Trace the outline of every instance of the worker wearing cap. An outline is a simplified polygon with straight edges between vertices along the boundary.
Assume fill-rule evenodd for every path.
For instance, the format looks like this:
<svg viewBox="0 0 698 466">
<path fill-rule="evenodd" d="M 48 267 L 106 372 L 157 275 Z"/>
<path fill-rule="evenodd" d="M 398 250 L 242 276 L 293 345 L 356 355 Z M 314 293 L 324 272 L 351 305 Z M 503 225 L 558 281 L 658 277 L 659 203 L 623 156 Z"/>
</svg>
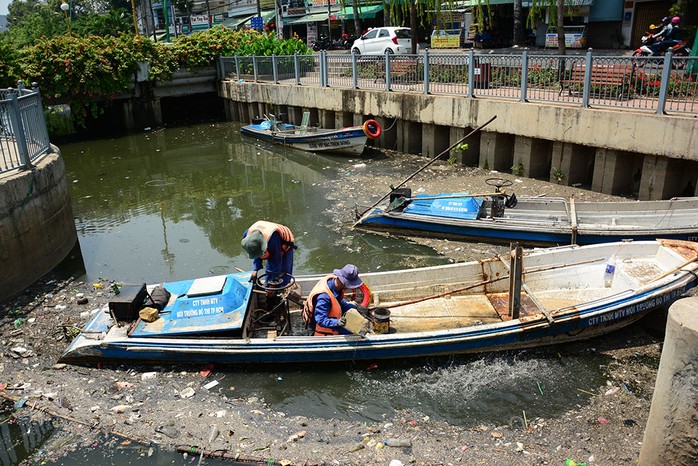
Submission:
<svg viewBox="0 0 698 466">
<path fill-rule="evenodd" d="M 293 234 L 289 228 L 283 225 L 266 221 L 257 221 L 244 232 L 241 244 L 243 248 L 248 254 L 249 258 L 253 260 L 252 280 L 256 278 L 258 271 L 262 269 L 266 260 L 266 283 L 271 285 L 280 286 L 285 285 L 290 281 L 293 271 L 293 252 L 296 248 Z"/>
<path fill-rule="evenodd" d="M 332 274 L 322 278 L 311 291 L 305 303 L 306 308 L 303 312 L 312 312 L 315 322 L 315 336 L 350 334 L 351 332 L 344 328 L 346 321 L 345 312 L 352 308 L 356 308 L 357 304 L 344 300 L 344 289 L 355 289 L 362 286 L 363 282 L 359 275 L 358 269 L 355 265 L 347 264 L 341 269 L 335 269 Z"/>
</svg>

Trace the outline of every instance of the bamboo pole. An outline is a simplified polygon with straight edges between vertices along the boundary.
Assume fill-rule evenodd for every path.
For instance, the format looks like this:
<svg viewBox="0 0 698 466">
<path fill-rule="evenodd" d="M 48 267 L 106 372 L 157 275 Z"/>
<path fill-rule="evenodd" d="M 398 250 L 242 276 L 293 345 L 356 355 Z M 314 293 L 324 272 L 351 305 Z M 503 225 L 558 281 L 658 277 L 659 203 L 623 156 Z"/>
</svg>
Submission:
<svg viewBox="0 0 698 466">
<path fill-rule="evenodd" d="M 419 173 L 435 162 L 445 154 L 455 147 L 461 144 L 465 140 L 474 134 L 478 132 L 497 118 L 496 114 L 487 121 L 476 128 L 433 158 L 395 187 L 362 213 L 353 225 L 355 227 L 364 220 L 366 215 L 370 213 L 377 205 L 385 199 L 396 189 L 401 187 Z"/>
<path fill-rule="evenodd" d="M 181 453 L 186 453 L 192 455 L 200 455 L 204 457 L 232 460 L 236 462 L 241 462 L 254 464 L 267 465 L 271 466 L 280 464 L 272 459 L 266 460 L 262 458 L 245 456 L 239 453 L 226 450 L 207 450 L 194 446 L 176 445 L 176 450 Z"/>
</svg>

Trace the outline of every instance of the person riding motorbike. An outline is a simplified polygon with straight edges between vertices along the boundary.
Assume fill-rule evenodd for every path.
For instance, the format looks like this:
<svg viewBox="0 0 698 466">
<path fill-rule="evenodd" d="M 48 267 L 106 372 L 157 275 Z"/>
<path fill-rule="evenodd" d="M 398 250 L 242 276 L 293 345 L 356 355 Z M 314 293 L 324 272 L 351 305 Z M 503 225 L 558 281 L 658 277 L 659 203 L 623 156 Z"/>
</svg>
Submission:
<svg viewBox="0 0 698 466">
<path fill-rule="evenodd" d="M 680 29 L 679 27 L 680 17 L 677 16 L 672 18 L 666 17 L 662 19 L 662 28 L 653 38 L 653 44 L 640 47 L 643 51 L 655 56 L 663 54 L 666 50 L 680 42 Z"/>
</svg>

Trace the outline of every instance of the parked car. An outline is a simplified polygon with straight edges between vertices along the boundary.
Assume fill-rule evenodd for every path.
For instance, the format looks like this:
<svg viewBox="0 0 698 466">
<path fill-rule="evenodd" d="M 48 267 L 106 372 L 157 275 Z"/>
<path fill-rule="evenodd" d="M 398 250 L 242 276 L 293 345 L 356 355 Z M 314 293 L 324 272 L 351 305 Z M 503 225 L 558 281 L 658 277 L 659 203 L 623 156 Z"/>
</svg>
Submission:
<svg viewBox="0 0 698 466">
<path fill-rule="evenodd" d="M 367 33 L 355 40 L 351 48 L 352 53 L 370 55 L 382 55 L 386 53 L 403 54 L 411 53 L 411 29 L 402 27 L 382 27 L 369 30 Z"/>
</svg>

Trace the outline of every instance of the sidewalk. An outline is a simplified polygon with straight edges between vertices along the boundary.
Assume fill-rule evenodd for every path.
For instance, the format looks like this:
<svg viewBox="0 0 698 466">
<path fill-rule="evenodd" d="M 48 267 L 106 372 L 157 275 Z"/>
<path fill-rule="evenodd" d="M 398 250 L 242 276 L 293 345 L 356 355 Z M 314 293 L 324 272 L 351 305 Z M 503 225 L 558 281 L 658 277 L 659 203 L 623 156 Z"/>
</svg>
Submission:
<svg viewBox="0 0 698 466">
<path fill-rule="evenodd" d="M 427 43 L 420 43 L 418 53 L 423 53 L 425 49 L 428 49 L 430 54 L 466 54 L 473 50 L 475 54 L 496 54 L 500 55 L 507 54 L 520 54 L 526 49 L 530 54 L 539 55 L 558 55 L 557 48 L 530 47 L 480 48 L 459 48 L 453 49 L 437 48 L 430 48 Z M 633 50 L 622 48 L 620 49 L 591 49 L 594 56 L 632 56 Z M 578 49 L 566 48 L 566 55 L 571 56 L 582 56 L 586 54 L 589 49 Z M 329 50 L 328 53 L 333 54 L 349 54 L 350 50 Z"/>
</svg>

